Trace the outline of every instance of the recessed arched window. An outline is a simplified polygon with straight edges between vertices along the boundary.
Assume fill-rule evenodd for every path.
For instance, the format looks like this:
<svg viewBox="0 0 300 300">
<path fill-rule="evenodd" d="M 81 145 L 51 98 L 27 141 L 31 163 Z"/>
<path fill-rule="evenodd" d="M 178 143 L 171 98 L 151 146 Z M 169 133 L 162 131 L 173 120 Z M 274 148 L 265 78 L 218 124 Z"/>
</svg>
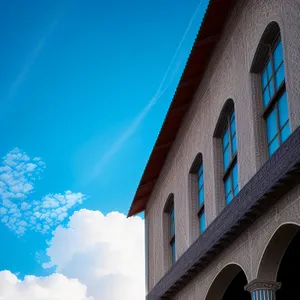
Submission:
<svg viewBox="0 0 300 300">
<path fill-rule="evenodd" d="M 191 185 L 190 183 L 191 191 L 191 201 L 194 202 L 192 206 L 193 208 L 191 212 L 191 219 L 194 219 L 196 217 L 197 221 L 193 224 L 198 224 L 194 236 L 197 236 L 205 231 L 206 227 L 205 204 L 204 181 L 204 169 L 202 157 L 202 153 L 198 153 L 191 167 L 190 172 L 191 178 L 190 176 Z"/>
<path fill-rule="evenodd" d="M 234 106 L 234 103 L 232 99 L 229 99 L 225 104 L 220 115 L 214 136 L 221 140 L 222 155 L 223 167 L 223 177 L 224 191 L 225 201 L 228 205 L 234 197 L 239 192 L 238 175 L 238 155 L 237 148 L 236 125 Z"/>
<path fill-rule="evenodd" d="M 200 234 L 204 232 L 206 228 L 205 210 L 204 205 L 205 205 L 204 200 L 204 186 L 203 167 L 203 163 L 202 163 L 198 171 L 198 213 L 197 213 L 199 221 L 199 228 Z"/>
<path fill-rule="evenodd" d="M 237 194 L 239 190 L 238 183 L 237 148 L 236 141 L 236 133 L 235 116 L 235 112 L 233 111 L 227 116 L 227 123 L 225 128 L 225 132 L 222 138 L 223 153 L 224 175 L 225 199 L 226 204 L 230 203 L 233 198 Z"/>
<path fill-rule="evenodd" d="M 169 240 L 171 251 L 171 259 L 173 265 L 176 261 L 176 249 L 175 232 L 175 217 L 174 204 L 171 209 L 170 216 L 170 242 Z"/>
<path fill-rule="evenodd" d="M 285 79 L 284 62 L 282 42 L 280 34 L 280 28 L 276 22 L 272 22 L 265 31 L 260 42 L 252 67 L 252 73 L 260 73 L 261 82 L 263 107 L 264 109 L 263 116 L 265 120 L 266 124 L 268 151 L 270 157 L 288 137 L 291 133 L 290 129 Z"/>
<path fill-rule="evenodd" d="M 165 257 L 166 255 L 165 261 L 167 265 L 166 268 L 167 268 L 171 265 L 173 265 L 176 261 L 176 243 L 175 232 L 176 234 L 175 227 L 175 218 L 174 199 L 174 195 L 170 194 L 165 205 L 164 212 L 164 235 L 165 253 Z"/>
</svg>

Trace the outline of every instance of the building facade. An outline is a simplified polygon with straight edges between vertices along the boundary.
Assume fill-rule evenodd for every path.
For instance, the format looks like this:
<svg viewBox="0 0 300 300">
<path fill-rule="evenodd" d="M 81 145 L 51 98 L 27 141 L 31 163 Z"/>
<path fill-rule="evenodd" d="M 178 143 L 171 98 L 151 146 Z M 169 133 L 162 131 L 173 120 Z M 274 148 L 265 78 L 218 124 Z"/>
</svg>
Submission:
<svg viewBox="0 0 300 300">
<path fill-rule="evenodd" d="M 248 299 L 267 300 L 300 299 L 300 286 L 297 280 L 300 268 L 300 55 L 300 0 L 211 0 L 188 61 L 162 128 L 147 165 L 129 212 L 129 217 L 144 210 L 146 237 L 146 271 L 147 299 L 206 300 Z"/>
</svg>

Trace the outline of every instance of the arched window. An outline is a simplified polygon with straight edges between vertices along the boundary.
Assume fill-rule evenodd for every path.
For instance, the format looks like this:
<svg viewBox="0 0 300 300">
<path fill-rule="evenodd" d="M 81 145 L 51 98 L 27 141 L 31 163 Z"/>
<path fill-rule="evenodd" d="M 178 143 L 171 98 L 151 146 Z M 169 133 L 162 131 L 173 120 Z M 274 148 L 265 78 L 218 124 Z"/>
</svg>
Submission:
<svg viewBox="0 0 300 300">
<path fill-rule="evenodd" d="M 236 133 L 235 114 L 233 110 L 228 116 L 224 134 L 222 138 L 224 171 L 224 177 L 225 197 L 225 201 L 228 205 L 233 198 L 239 192 L 238 181 L 237 156 Z"/>
<path fill-rule="evenodd" d="M 233 100 L 229 99 L 225 104 L 220 115 L 214 136 L 222 141 L 221 143 L 223 167 L 223 179 L 224 189 L 225 203 L 229 204 L 234 197 L 239 192 L 238 175 L 238 154 L 237 149 L 236 126 L 234 104 Z"/>
<path fill-rule="evenodd" d="M 169 236 L 170 242 L 169 240 L 171 251 L 171 259 L 173 265 L 176 261 L 176 249 L 175 232 L 175 216 L 174 205 L 173 205 L 170 212 L 170 238 Z"/>
<path fill-rule="evenodd" d="M 205 210 L 204 205 L 205 205 L 204 200 L 204 187 L 203 168 L 203 163 L 202 163 L 199 169 L 197 174 L 198 180 L 198 213 L 197 213 L 199 221 L 199 228 L 200 234 L 204 232 L 206 228 Z"/>
<path fill-rule="evenodd" d="M 204 182 L 204 175 L 203 171 L 204 169 L 202 157 L 202 153 L 198 153 L 191 167 L 190 172 L 190 177 L 191 185 L 190 183 L 191 193 L 191 197 L 190 201 L 194 202 L 192 206 L 191 216 L 192 222 L 194 218 L 198 220 L 192 223 L 197 224 L 197 229 L 191 234 L 193 235 L 193 239 L 198 236 L 205 231 L 206 227 L 205 205 Z M 190 230 L 194 231 L 194 227 Z"/>
<path fill-rule="evenodd" d="M 173 265 L 176 261 L 176 248 L 175 227 L 175 220 L 174 199 L 174 195 L 170 194 L 167 200 L 164 210 L 164 232 L 165 256 L 166 268 L 167 270 L 170 265 Z"/>
<path fill-rule="evenodd" d="M 264 109 L 263 116 L 265 120 L 266 124 L 268 151 L 270 157 L 287 138 L 290 134 L 290 129 L 287 100 L 285 78 L 283 51 L 279 25 L 275 22 L 271 22 L 265 31 L 260 42 L 252 67 L 252 72 L 260 74 L 261 82 L 263 107 Z"/>
</svg>

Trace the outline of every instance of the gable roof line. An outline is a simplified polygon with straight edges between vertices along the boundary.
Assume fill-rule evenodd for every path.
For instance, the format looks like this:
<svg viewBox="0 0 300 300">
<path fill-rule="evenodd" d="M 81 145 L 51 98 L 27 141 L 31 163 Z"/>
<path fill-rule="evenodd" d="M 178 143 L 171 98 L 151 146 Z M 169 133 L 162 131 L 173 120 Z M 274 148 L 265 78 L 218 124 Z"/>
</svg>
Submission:
<svg viewBox="0 0 300 300">
<path fill-rule="evenodd" d="M 148 201 L 163 167 L 169 152 L 175 140 L 181 124 L 192 102 L 195 93 L 199 85 L 203 78 L 205 71 L 217 44 L 219 42 L 222 31 L 231 12 L 235 3 L 239 0 L 211 0 L 208 6 L 201 25 L 195 40 L 184 70 L 177 87 L 175 93 L 152 151 L 135 194 L 132 204 L 128 213 L 128 218 L 145 210 Z"/>
</svg>

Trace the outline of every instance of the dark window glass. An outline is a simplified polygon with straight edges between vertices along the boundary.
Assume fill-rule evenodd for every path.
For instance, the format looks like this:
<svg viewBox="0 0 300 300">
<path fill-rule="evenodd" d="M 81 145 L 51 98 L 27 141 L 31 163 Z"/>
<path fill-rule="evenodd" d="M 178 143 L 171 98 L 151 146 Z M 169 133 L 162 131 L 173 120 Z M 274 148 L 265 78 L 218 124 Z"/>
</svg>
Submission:
<svg viewBox="0 0 300 300">
<path fill-rule="evenodd" d="M 170 240 L 171 254 L 171 258 L 172 264 L 174 264 L 176 260 L 176 252 L 175 235 L 175 216 L 174 207 L 172 207 L 170 214 Z"/>
<path fill-rule="evenodd" d="M 171 214 L 171 236 L 172 238 L 175 234 L 175 222 L 174 213 L 174 209 L 172 209 Z"/>
<path fill-rule="evenodd" d="M 176 245 L 175 238 L 171 243 L 171 251 L 172 259 L 172 263 L 173 265 L 176 261 Z"/>
</svg>

